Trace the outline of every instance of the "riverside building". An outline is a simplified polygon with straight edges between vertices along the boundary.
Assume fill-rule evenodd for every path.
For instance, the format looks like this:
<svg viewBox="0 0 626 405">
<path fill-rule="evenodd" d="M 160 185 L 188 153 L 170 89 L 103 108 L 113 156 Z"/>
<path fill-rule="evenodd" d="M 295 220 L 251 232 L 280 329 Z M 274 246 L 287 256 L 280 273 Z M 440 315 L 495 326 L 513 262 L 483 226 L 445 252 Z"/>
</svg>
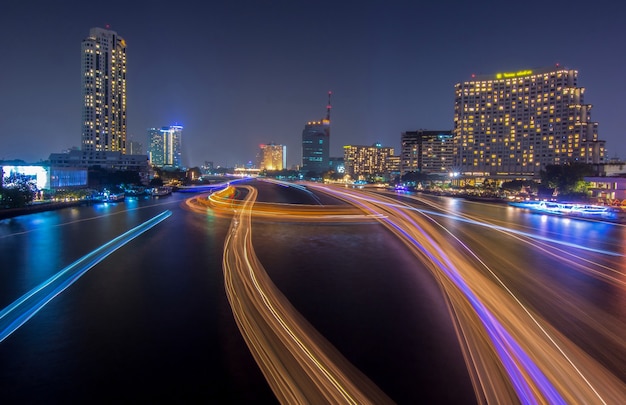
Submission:
<svg viewBox="0 0 626 405">
<path fill-rule="evenodd" d="M 81 150 L 86 151 L 101 151 L 126 153 L 126 137 L 127 133 L 126 110 L 126 41 L 114 31 L 101 28 L 92 28 L 87 38 L 83 40 L 81 64 L 83 104 L 82 113 L 82 129 Z"/>
<path fill-rule="evenodd" d="M 331 106 L 330 102 L 331 92 L 328 92 L 328 101 L 326 117 L 318 121 L 311 121 L 306 124 L 302 134 L 302 171 L 306 173 L 310 172 L 319 175 L 330 169 L 329 151 L 330 133 L 330 114 Z"/>
<path fill-rule="evenodd" d="M 258 163 L 259 170 L 281 170 L 286 169 L 286 146 L 271 143 L 269 144 L 262 144 L 259 146 Z"/>
<path fill-rule="evenodd" d="M 148 158 L 153 166 L 160 167 L 165 167 L 182 168 L 182 135 L 183 127 L 179 125 L 172 125 L 159 128 L 152 128 L 148 129 Z"/>
<path fill-rule="evenodd" d="M 449 130 L 445 131 L 427 130 L 418 130 L 416 131 L 406 131 L 401 134 L 401 174 L 408 172 L 413 172 L 433 174 L 434 173 L 447 175 L 453 169 L 454 150 L 453 133 Z"/>
<path fill-rule="evenodd" d="M 355 145 L 343 145 L 345 172 L 351 176 L 356 180 L 365 180 L 375 178 L 379 178 L 388 179 L 394 168 L 394 163 L 391 158 L 395 155 L 393 147 L 383 147 L 379 142 L 371 146 Z"/>
<path fill-rule="evenodd" d="M 573 162 L 600 164 L 605 162 L 605 141 L 599 140 L 596 122 L 591 121 L 590 113 L 592 105 L 584 103 L 584 88 L 577 86 L 578 71 L 571 69 L 557 67 L 476 76 L 469 80 L 455 85 L 454 122 L 454 164 L 463 174 L 473 176 L 537 176 L 546 165 Z"/>
</svg>

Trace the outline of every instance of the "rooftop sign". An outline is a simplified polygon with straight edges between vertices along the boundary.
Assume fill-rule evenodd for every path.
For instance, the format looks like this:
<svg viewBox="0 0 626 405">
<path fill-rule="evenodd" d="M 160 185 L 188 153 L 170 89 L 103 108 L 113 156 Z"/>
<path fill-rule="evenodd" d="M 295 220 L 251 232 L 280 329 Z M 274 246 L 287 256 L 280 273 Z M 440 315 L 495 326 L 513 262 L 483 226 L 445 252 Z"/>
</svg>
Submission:
<svg viewBox="0 0 626 405">
<path fill-rule="evenodd" d="M 519 77 L 524 76 L 530 75 L 534 72 L 531 70 L 520 70 L 522 71 L 513 72 L 497 73 L 496 75 L 496 79 L 502 79 Z"/>
</svg>

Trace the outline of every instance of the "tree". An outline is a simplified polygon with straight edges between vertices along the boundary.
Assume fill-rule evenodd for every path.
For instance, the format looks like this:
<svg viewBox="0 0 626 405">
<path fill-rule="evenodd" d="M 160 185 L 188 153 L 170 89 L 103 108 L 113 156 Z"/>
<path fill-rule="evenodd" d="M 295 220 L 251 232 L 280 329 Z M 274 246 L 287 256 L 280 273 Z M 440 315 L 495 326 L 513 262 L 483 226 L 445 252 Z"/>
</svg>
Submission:
<svg viewBox="0 0 626 405">
<path fill-rule="evenodd" d="M 513 180 L 509 181 L 506 181 L 502 183 L 500 187 L 504 190 L 511 192 L 515 192 L 519 193 L 520 192 L 530 194 L 536 193 L 538 188 L 538 184 L 532 180 Z"/>
<path fill-rule="evenodd" d="M 409 184 L 416 184 L 423 181 L 427 181 L 428 179 L 428 175 L 424 173 L 420 172 L 419 172 L 410 171 L 405 173 L 400 177 L 400 181 Z"/>
<path fill-rule="evenodd" d="M 565 195 L 574 194 L 580 194 L 586 192 L 586 184 L 584 181 L 584 176 L 590 176 L 594 174 L 594 170 L 591 164 L 576 162 L 571 162 L 561 165 L 546 165 L 545 169 L 540 172 L 542 186 L 555 189 L 556 193 Z"/>
<path fill-rule="evenodd" d="M 24 207 L 29 204 L 34 200 L 37 190 L 34 180 L 27 176 L 13 172 L 5 181 L 3 186 L 0 189 L 0 206 L 3 208 L 19 208 Z"/>
<path fill-rule="evenodd" d="M 163 181 L 161 177 L 154 177 L 149 181 L 149 185 L 153 187 L 159 187 L 164 185 Z"/>
</svg>

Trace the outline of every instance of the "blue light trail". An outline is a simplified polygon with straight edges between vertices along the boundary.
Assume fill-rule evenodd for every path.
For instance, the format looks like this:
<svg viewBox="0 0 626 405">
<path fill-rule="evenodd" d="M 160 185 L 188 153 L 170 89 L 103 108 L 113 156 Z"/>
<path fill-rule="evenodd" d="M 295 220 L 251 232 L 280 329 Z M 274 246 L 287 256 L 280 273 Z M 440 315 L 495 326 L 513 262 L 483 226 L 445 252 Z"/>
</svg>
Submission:
<svg viewBox="0 0 626 405">
<path fill-rule="evenodd" d="M 76 261 L 24 295 L 0 312 L 0 342 L 4 341 L 7 337 L 25 323 L 54 298 L 61 293 L 88 271 L 118 249 L 172 215 L 171 211 L 167 210 L 110 241 Z"/>
<path fill-rule="evenodd" d="M 474 220 L 460 216 L 444 213 L 398 204 L 376 201 L 379 203 L 387 206 L 392 207 L 415 211 L 424 214 L 435 216 L 443 217 L 454 220 L 468 223 L 489 228 L 500 231 L 518 235 L 533 239 L 574 248 L 582 250 L 589 251 L 606 255 L 621 257 L 625 256 L 624 254 L 600 249 L 596 249 L 589 246 L 582 245 L 556 239 L 550 238 L 535 234 L 521 231 L 511 228 L 504 227 Z M 362 199 L 367 201 L 371 199 L 365 196 L 363 197 L 356 196 L 353 198 Z M 615 226 L 617 224 L 609 224 Z"/>
</svg>

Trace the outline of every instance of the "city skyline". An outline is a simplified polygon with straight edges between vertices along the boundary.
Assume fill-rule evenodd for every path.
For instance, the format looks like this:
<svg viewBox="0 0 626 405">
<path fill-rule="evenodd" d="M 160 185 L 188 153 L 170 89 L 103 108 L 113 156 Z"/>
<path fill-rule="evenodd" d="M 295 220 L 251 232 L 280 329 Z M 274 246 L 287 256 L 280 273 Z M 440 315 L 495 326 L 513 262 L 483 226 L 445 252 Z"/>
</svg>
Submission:
<svg viewBox="0 0 626 405">
<path fill-rule="evenodd" d="M 180 4 L 174 9 L 134 6 L 101 12 L 96 5 L 74 3 L 55 5 L 30 1 L 22 4 L 11 3 L 1 18 L 3 34 L 0 47 L 10 56 L 0 68 L 4 97 L 0 104 L 3 133 L 0 137 L 0 160 L 21 159 L 31 163 L 47 159 L 49 155 L 81 144 L 80 44 L 91 28 L 108 26 L 127 41 L 128 77 L 128 139 L 145 143 L 145 131 L 156 123 L 184 125 L 183 164 L 196 167 L 209 160 L 217 165 L 232 166 L 253 161 L 259 143 L 272 142 L 287 146 L 288 167 L 301 163 L 301 133 L 304 123 L 324 117 L 328 90 L 334 92 L 329 156 L 342 156 L 343 145 L 379 143 L 399 150 L 402 131 L 453 129 L 454 85 L 476 75 L 539 68 L 556 64 L 579 71 L 579 86 L 586 88 L 585 101 L 593 106 L 590 118 L 598 123 L 599 138 L 606 140 L 607 158 L 626 158 L 626 143 L 622 139 L 626 123 L 621 96 L 626 90 L 621 68 L 626 64 L 626 55 L 611 48 L 611 40 L 626 36 L 615 5 L 599 2 L 594 4 L 525 2 L 519 9 L 503 12 L 497 4 L 458 5 L 366 2 L 357 7 L 329 2 L 310 4 L 276 3 L 272 9 L 256 2 L 210 5 Z M 578 17 L 584 4 L 585 16 L 582 27 Z"/>
</svg>

